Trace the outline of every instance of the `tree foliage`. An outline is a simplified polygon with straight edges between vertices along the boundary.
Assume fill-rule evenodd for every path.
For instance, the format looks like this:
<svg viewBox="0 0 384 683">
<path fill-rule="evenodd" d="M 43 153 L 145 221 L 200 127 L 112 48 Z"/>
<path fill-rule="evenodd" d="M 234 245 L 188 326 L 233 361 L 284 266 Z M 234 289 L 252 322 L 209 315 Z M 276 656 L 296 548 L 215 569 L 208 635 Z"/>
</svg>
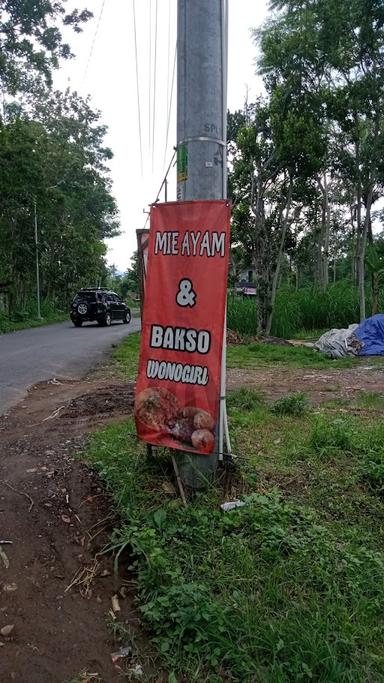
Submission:
<svg viewBox="0 0 384 683">
<path fill-rule="evenodd" d="M 0 0 L 0 82 L 2 92 L 14 95 L 21 91 L 30 90 L 33 86 L 33 79 L 36 74 L 41 74 L 49 85 L 52 80 L 52 70 L 58 67 L 60 59 L 69 59 L 72 55 L 69 44 L 64 41 L 62 31 L 63 27 L 72 27 L 75 32 L 80 32 L 83 23 L 91 17 L 92 13 L 85 9 L 81 11 L 76 9 L 69 13 L 65 9 L 66 0 Z"/>
<path fill-rule="evenodd" d="M 273 313 L 274 297 L 270 282 L 277 279 L 283 262 L 288 259 L 298 285 L 303 269 L 307 276 L 310 263 L 312 279 L 324 288 L 329 284 L 330 260 L 350 259 L 351 276 L 359 285 L 361 318 L 365 317 L 366 245 L 373 242 L 372 207 L 383 196 L 384 170 L 384 4 L 379 0 L 351 0 L 347 4 L 331 0 L 271 0 L 270 15 L 265 25 L 254 34 L 260 50 L 259 70 L 263 77 L 267 95 L 264 100 L 231 117 L 229 123 L 230 151 L 232 155 L 231 185 L 235 206 L 234 241 L 242 246 L 253 260 L 258 281 L 258 304 Z M 261 191 L 263 174 L 264 189 L 259 206 L 266 218 L 261 221 L 252 210 L 255 188 Z M 281 200 L 287 197 L 287 178 L 292 187 L 292 196 L 285 222 L 281 222 Z M 257 241 L 261 224 L 265 232 L 264 263 L 259 262 L 260 245 Z M 269 331 L 268 316 L 258 322 L 259 331 Z"/>
<path fill-rule="evenodd" d="M 0 282 L 8 285 L 10 314 L 26 306 L 36 293 L 35 259 L 39 253 L 42 296 L 59 305 L 65 305 L 75 289 L 81 286 L 99 283 L 105 275 L 105 239 L 118 234 L 119 225 L 116 205 L 111 192 L 108 165 L 113 153 L 104 143 L 106 128 L 101 122 L 99 112 L 93 110 L 89 101 L 68 90 L 61 92 L 52 89 L 52 70 L 58 66 L 61 59 L 72 57 L 70 48 L 63 38 L 63 27 L 70 27 L 77 33 L 92 14 L 87 10 L 66 12 L 64 0 L 0 0 L 0 84 L 3 96 L 3 106 L 0 123 Z M 35 223 L 37 228 L 38 246 L 35 242 Z"/>
</svg>

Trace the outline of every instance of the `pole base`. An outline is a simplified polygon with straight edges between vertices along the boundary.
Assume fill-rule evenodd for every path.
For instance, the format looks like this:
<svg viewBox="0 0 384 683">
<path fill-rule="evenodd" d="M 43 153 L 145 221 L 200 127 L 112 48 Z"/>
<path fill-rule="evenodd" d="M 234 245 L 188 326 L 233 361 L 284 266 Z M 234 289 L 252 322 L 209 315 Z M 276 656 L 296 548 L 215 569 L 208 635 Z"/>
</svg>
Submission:
<svg viewBox="0 0 384 683">
<path fill-rule="evenodd" d="M 213 483 L 217 469 L 218 459 L 217 454 L 211 455 L 192 454 L 185 452 L 178 452 L 176 456 L 180 477 L 184 485 L 194 490 L 203 490 L 208 488 Z"/>
</svg>

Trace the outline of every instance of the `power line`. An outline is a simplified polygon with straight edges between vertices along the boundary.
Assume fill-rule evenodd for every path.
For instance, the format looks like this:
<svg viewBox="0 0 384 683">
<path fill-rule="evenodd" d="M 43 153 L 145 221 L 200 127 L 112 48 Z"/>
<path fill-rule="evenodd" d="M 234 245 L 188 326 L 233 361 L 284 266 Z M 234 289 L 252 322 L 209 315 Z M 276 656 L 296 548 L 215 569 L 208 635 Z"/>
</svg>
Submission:
<svg viewBox="0 0 384 683">
<path fill-rule="evenodd" d="M 155 130 L 156 108 L 156 87 L 157 65 L 157 44 L 158 22 L 158 0 L 156 0 L 155 7 L 155 37 L 154 60 L 154 72 L 153 95 L 153 112 L 152 135 L 152 172 L 154 167 L 154 161 L 155 139 Z"/>
<path fill-rule="evenodd" d="M 96 27 L 91 46 L 90 51 L 87 62 L 83 77 L 83 82 L 85 81 L 90 63 L 90 62 L 92 58 L 95 45 L 103 13 L 105 5 L 106 0 L 102 0 L 102 3 Z"/>
<path fill-rule="evenodd" d="M 175 147 L 170 161 L 168 167 L 161 184 L 154 203 L 156 203 L 159 199 L 160 193 L 166 181 L 173 162 L 175 158 L 176 153 L 176 149 Z"/>
<path fill-rule="evenodd" d="M 171 0 L 168 0 L 168 39 L 167 44 L 168 48 L 167 53 L 167 86 L 166 105 L 167 109 L 166 110 L 166 115 L 168 110 L 169 97 L 170 75 L 170 30 L 171 8 Z"/>
<path fill-rule="evenodd" d="M 163 188 L 166 181 L 172 165 L 174 161 L 176 154 L 177 150 L 175 147 L 172 156 L 161 184 L 159 189 L 157 193 L 155 201 L 151 204 L 155 204 L 158 202 L 162 188 Z M 143 228 L 144 230 L 149 220 L 149 213 L 148 211 L 147 215 Z"/>
<path fill-rule="evenodd" d="M 138 55 L 137 46 L 136 16 L 135 1 L 136 0 L 132 0 L 133 14 L 134 37 L 135 51 L 136 76 L 137 98 L 138 117 L 139 133 L 140 152 L 141 166 L 141 172 L 143 175 L 143 162 L 142 141 L 141 118 L 140 98 L 139 85 Z"/>
<path fill-rule="evenodd" d="M 151 98 L 152 76 L 152 15 L 152 11 L 153 7 L 152 0 L 150 0 L 150 11 L 149 34 L 149 55 L 148 78 L 148 85 L 149 89 L 148 96 L 148 129 L 149 137 L 148 139 L 149 153 L 151 149 Z"/>
<path fill-rule="evenodd" d="M 176 42 L 175 49 L 173 67 L 170 98 L 169 100 L 168 109 L 167 120 L 166 137 L 164 153 L 164 164 L 165 160 L 168 146 L 169 133 L 171 114 L 173 98 L 174 87 L 175 77 L 176 66 L 177 54 L 177 44 Z"/>
</svg>

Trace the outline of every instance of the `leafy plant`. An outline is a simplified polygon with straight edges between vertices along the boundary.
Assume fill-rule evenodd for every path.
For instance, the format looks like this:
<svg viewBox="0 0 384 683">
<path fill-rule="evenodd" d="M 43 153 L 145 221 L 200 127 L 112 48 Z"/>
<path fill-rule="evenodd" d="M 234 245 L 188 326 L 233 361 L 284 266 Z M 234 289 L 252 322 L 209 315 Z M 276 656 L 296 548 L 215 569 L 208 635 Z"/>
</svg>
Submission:
<svg viewBox="0 0 384 683">
<path fill-rule="evenodd" d="M 353 437 L 351 428 L 347 421 L 339 418 L 331 420 L 322 417 L 316 421 L 310 436 L 310 445 L 316 452 L 322 455 L 327 455 L 332 454 L 336 451 L 340 450 L 349 451 L 352 447 L 352 439 Z"/>
<path fill-rule="evenodd" d="M 264 400 L 260 392 L 253 389 L 245 387 L 241 387 L 240 389 L 230 392 L 227 397 L 227 403 L 228 407 L 237 409 L 245 411 L 251 411 L 259 407 L 263 404 Z"/>
<path fill-rule="evenodd" d="M 381 494 L 384 494 L 384 449 L 381 444 L 379 451 L 370 451 L 364 454 L 360 465 L 361 477 L 370 487 Z"/>
<path fill-rule="evenodd" d="M 277 492 L 259 493 L 259 478 L 248 484 L 252 492 L 243 499 L 245 506 L 225 514 L 219 509 L 220 489 L 212 488 L 209 492 L 196 495 L 185 509 L 179 501 L 164 495 L 161 485 L 162 460 L 160 454 L 156 467 L 145 459 L 144 448 L 131 437 L 132 422 L 113 426 L 93 435 L 86 454 L 88 460 L 98 471 L 114 495 L 125 524 L 114 533 L 110 546 L 117 555 L 122 548 L 130 547 L 138 589 L 138 606 L 166 665 L 178 677 L 191 681 L 232 680 L 246 683 L 300 680 L 349 681 L 380 680 L 381 665 L 377 657 L 384 634 L 380 620 L 384 602 L 381 584 L 384 579 L 384 558 L 382 550 L 368 547 L 369 534 L 351 530 L 350 524 L 334 527 L 323 520 L 324 494 L 318 501 L 318 510 L 306 506 L 304 502 L 285 498 Z M 357 450 L 360 441 L 351 423 L 334 421 L 324 437 L 327 421 L 316 421 L 312 435 L 316 448 L 339 449 L 348 445 Z M 252 410 L 233 412 L 232 420 L 248 433 L 250 450 L 257 437 L 252 419 L 259 411 L 257 403 Z M 265 410 L 265 436 L 273 446 L 276 427 L 286 422 Z M 322 475 L 314 465 L 311 480 Z M 366 430 L 361 438 L 369 447 Z M 276 448 L 287 448 L 283 440 Z M 366 523 L 365 511 L 360 522 Z"/>
<path fill-rule="evenodd" d="M 274 402 L 271 406 L 271 411 L 279 415 L 285 415 L 300 416 L 304 415 L 308 408 L 308 402 L 305 394 L 301 393 L 297 393 L 284 396 Z"/>
</svg>

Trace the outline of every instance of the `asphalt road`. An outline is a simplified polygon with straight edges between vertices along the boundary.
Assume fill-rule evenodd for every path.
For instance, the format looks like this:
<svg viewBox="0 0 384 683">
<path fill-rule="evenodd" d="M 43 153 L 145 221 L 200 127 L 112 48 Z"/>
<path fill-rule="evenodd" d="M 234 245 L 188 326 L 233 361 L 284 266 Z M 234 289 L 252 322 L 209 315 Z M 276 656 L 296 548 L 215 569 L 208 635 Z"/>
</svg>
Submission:
<svg viewBox="0 0 384 683">
<path fill-rule="evenodd" d="M 140 318 L 133 318 L 128 326 L 118 322 L 108 328 L 100 327 L 96 324 L 88 323 L 79 328 L 75 328 L 70 321 L 62 323 L 0 335 L 0 415 L 25 396 L 28 388 L 38 382 L 54 378 L 79 378 L 99 362 L 111 351 L 111 345 L 120 341 L 128 334 L 140 330 Z"/>
</svg>

